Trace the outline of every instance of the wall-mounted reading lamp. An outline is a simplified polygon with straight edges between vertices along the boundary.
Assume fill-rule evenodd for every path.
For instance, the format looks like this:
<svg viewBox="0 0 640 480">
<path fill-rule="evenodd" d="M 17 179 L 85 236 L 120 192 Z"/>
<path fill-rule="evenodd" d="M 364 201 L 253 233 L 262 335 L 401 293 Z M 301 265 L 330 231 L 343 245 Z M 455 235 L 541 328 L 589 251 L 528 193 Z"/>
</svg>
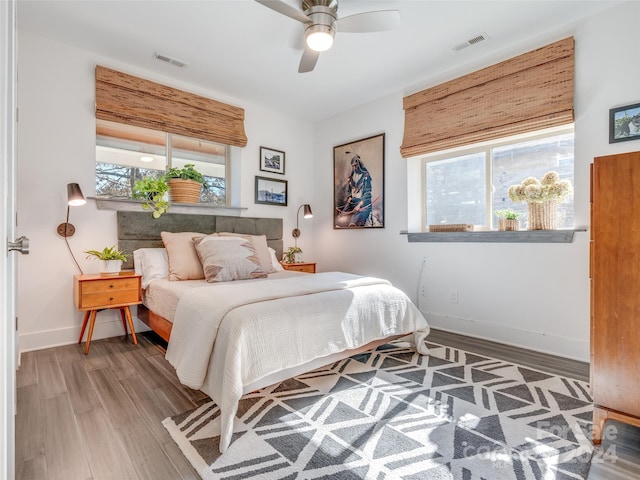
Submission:
<svg viewBox="0 0 640 480">
<path fill-rule="evenodd" d="M 67 209 L 66 222 L 57 226 L 57 233 L 64 238 L 70 253 L 80 272 L 83 273 L 69 245 L 67 238 L 74 235 L 75 231 L 75 227 L 69 221 L 70 206 L 80 206 L 86 204 L 86 200 L 78 184 L 76 183 L 69 183 L 67 186 L 68 202 Z"/>
<path fill-rule="evenodd" d="M 75 231 L 75 227 L 69 221 L 70 206 L 80 206 L 86 204 L 86 200 L 78 184 L 76 183 L 69 183 L 67 186 L 68 201 L 67 210 L 66 222 L 57 226 L 57 233 L 63 237 L 69 237 L 74 235 Z"/>
<path fill-rule="evenodd" d="M 311 208 L 309 204 L 304 204 L 299 207 L 297 212 L 296 219 L 296 228 L 292 230 L 292 235 L 295 240 L 295 245 L 297 248 L 297 240 L 299 236 L 300 238 L 301 233 L 299 227 L 299 216 L 300 210 L 304 209 L 304 213 L 303 218 L 312 218 L 313 214 Z"/>
</svg>

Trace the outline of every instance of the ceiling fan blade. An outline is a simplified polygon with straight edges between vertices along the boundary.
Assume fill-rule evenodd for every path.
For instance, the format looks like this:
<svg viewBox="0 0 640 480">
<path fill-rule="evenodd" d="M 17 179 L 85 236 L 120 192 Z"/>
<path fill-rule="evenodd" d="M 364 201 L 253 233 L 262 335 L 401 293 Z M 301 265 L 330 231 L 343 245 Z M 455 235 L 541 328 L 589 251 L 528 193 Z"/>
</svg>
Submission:
<svg viewBox="0 0 640 480">
<path fill-rule="evenodd" d="M 350 15 L 337 20 L 337 32 L 358 33 L 365 33 L 383 31 L 396 29 L 400 27 L 400 12 L 397 10 L 384 10 L 380 11 L 373 11 Z"/>
<path fill-rule="evenodd" d="M 281 0 L 254 0 L 257 2 L 279 13 L 301 22 L 304 23 L 309 23 L 310 19 L 300 10 L 293 7 Z"/>
<path fill-rule="evenodd" d="M 300 62 L 299 66 L 298 73 L 305 73 L 313 71 L 320 55 L 320 53 L 312 50 L 305 46 Z"/>
</svg>

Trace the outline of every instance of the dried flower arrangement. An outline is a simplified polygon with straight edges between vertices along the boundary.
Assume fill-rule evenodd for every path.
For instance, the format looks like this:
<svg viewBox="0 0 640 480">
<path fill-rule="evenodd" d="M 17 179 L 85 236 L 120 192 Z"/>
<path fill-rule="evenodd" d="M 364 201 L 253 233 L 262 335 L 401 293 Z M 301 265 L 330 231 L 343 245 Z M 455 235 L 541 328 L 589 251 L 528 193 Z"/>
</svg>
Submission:
<svg viewBox="0 0 640 480">
<path fill-rule="evenodd" d="M 509 197 L 513 202 L 541 203 L 551 201 L 559 203 L 566 199 L 572 191 L 572 187 L 569 181 L 565 180 L 560 180 L 558 173 L 554 171 L 549 171 L 539 180 L 533 177 L 526 178 L 521 184 L 511 186 L 508 191 Z"/>
</svg>

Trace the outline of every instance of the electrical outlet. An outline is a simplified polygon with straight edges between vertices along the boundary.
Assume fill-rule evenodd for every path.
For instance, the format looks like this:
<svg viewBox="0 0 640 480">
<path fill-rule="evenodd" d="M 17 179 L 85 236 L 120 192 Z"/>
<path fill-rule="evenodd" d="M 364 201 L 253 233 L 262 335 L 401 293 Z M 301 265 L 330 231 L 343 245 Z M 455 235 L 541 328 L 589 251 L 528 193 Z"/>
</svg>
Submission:
<svg viewBox="0 0 640 480">
<path fill-rule="evenodd" d="M 458 292 L 459 291 L 451 289 L 449 293 L 449 302 L 453 304 L 457 304 L 458 302 Z"/>
<path fill-rule="evenodd" d="M 428 260 L 426 256 L 424 257 L 423 257 L 422 261 L 422 265 L 423 267 L 427 265 L 427 262 Z"/>
<path fill-rule="evenodd" d="M 426 295 L 426 288 L 423 284 L 420 289 L 420 295 L 423 297 L 427 296 Z"/>
</svg>

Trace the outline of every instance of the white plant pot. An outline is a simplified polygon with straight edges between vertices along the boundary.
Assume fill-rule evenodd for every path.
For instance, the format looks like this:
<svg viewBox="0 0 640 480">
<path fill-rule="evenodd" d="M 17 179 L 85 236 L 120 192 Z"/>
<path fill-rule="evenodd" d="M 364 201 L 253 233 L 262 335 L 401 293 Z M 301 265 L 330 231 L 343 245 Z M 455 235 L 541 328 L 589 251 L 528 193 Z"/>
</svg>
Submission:
<svg viewBox="0 0 640 480">
<path fill-rule="evenodd" d="M 122 266 L 122 260 L 100 260 L 100 271 L 101 275 L 116 275 L 120 273 Z"/>
</svg>

